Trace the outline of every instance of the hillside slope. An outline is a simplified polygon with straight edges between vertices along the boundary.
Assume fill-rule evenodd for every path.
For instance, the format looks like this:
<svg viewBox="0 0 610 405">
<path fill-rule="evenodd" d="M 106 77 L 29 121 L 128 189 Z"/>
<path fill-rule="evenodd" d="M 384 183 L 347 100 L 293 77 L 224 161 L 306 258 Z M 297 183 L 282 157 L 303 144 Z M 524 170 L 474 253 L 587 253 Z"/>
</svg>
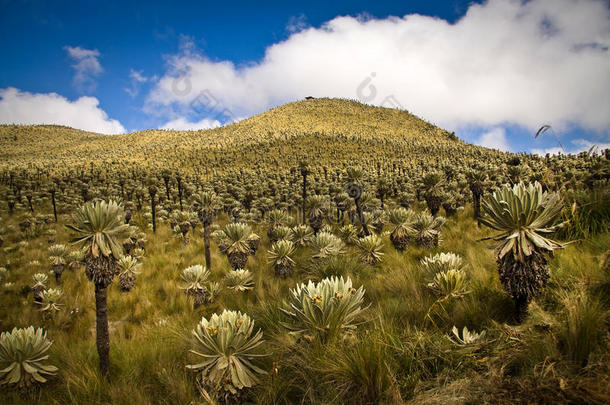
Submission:
<svg viewBox="0 0 610 405">
<path fill-rule="evenodd" d="M 405 111 L 370 106 L 352 101 L 337 99 L 312 99 L 287 104 L 234 124 L 210 130 L 190 131 L 149 130 L 114 136 L 106 136 L 58 126 L 0 126 L 0 156 L 4 170 L 32 166 L 61 171 L 87 166 L 92 162 L 108 165 L 117 165 L 123 168 L 132 164 L 142 168 L 177 168 L 194 171 L 223 170 L 230 164 L 232 168 L 249 167 L 291 167 L 300 159 L 314 159 L 320 162 L 331 160 L 340 166 L 356 160 L 364 164 L 400 163 L 419 164 L 428 160 L 433 156 L 440 161 L 452 161 L 458 158 L 487 156 L 496 160 L 505 154 L 462 142 L 448 132 L 424 121 Z"/>
</svg>

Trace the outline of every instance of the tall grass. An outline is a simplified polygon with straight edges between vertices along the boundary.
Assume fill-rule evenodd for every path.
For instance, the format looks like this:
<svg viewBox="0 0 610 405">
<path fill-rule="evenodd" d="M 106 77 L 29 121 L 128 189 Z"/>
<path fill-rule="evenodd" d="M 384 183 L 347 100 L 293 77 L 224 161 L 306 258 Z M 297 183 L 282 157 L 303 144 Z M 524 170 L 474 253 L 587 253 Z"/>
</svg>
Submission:
<svg viewBox="0 0 610 405">
<path fill-rule="evenodd" d="M 567 358 L 578 366 L 583 366 L 587 365 L 590 355 L 602 346 L 604 340 L 607 334 L 607 324 L 609 312 L 603 305 L 599 298 L 588 294 L 586 290 L 579 289 L 574 291 L 564 292 L 561 295 L 561 300 L 564 306 L 563 312 L 565 321 L 559 335 L 562 349 Z"/>
<path fill-rule="evenodd" d="M 270 246 L 263 226 L 254 227 L 261 238 L 261 246 L 245 267 L 253 273 L 255 288 L 245 293 L 223 289 L 213 303 L 196 308 L 181 288 L 180 274 L 185 267 L 204 262 L 203 242 L 199 227 L 190 237 L 190 242 L 184 246 L 166 224 L 160 224 L 155 235 L 147 231 L 148 246 L 135 287 L 129 293 L 121 292 L 117 282 L 110 286 L 108 300 L 111 341 L 111 381 L 106 381 L 99 375 L 95 339 L 94 292 L 82 269 L 66 270 L 62 276 L 63 308 L 54 319 L 44 319 L 25 286 L 30 285 L 33 273 L 51 271 L 47 256 L 48 236 L 43 233 L 28 240 L 27 246 L 17 247 L 22 240 L 18 232 L 7 234 L 0 255 L 0 265 L 9 268 L 6 281 L 16 283 L 11 292 L 0 287 L 0 330 L 32 325 L 44 327 L 53 343 L 49 361 L 60 368 L 59 374 L 42 387 L 39 403 L 64 404 L 155 404 L 202 403 L 193 374 L 186 371 L 190 332 L 200 320 L 226 308 L 246 311 L 264 332 L 265 351 L 272 354 L 259 365 L 270 373 L 246 394 L 246 401 L 263 404 L 323 403 L 331 404 L 471 402 L 492 403 L 527 398 L 526 387 L 537 401 L 578 398 L 594 403 L 610 396 L 603 376 L 608 374 L 607 319 L 610 298 L 607 287 L 610 276 L 601 266 L 610 238 L 605 232 L 558 252 L 550 262 L 551 281 L 543 294 L 532 304 L 530 318 L 520 327 L 508 326 L 513 306 L 499 282 L 492 250 L 478 240 L 489 234 L 473 222 L 470 207 L 448 221 L 439 247 L 429 250 L 412 246 L 402 253 L 394 250 L 386 235 L 383 260 L 373 268 L 360 262 L 354 247 L 338 258 L 313 265 L 310 248 L 302 247 L 295 252 L 296 268 L 287 279 L 277 278 L 265 255 Z M 354 335 L 326 344 L 297 340 L 281 326 L 287 319 L 279 308 L 292 287 L 308 279 L 318 280 L 331 275 L 350 276 L 355 286 L 364 285 L 366 310 Z M 426 312 L 436 298 L 426 286 L 426 278 L 418 266 L 422 257 L 439 252 L 454 252 L 464 258 L 470 293 L 450 307 L 434 324 L 421 328 Z M 449 339 L 452 326 L 486 332 L 486 338 L 474 346 L 460 347 Z M 213 242 L 210 280 L 221 282 L 231 265 Z M 47 228 L 56 230 L 55 243 L 70 243 L 64 217 Z M 32 402 L 4 390 L 0 394 L 0 402 L 23 404 Z M 18 216 L 4 220 L 3 226 L 17 228 Z M 55 280 L 49 276 L 49 287 L 55 287 Z M 228 220 L 222 215 L 218 221 L 223 224 Z"/>
</svg>

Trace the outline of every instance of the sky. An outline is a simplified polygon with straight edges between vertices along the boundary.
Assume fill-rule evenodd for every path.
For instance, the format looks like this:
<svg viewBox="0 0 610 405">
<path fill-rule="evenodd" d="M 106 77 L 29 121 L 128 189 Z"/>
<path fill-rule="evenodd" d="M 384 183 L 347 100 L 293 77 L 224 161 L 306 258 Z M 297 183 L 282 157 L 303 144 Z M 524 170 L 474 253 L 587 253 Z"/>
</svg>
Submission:
<svg viewBox="0 0 610 405">
<path fill-rule="evenodd" d="M 506 151 L 537 153 L 577 152 L 595 147 L 601 150 L 610 146 L 610 2 L 601 0 L 377 1 L 352 1 L 262 2 L 242 1 L 222 2 L 46 1 L 0 0 L 0 124 L 33 124 L 54 123 L 106 134 L 117 134 L 152 128 L 181 129 L 205 129 L 227 124 L 307 96 L 348 98 L 383 107 L 404 109 L 459 136 L 465 141 Z M 537 129 L 548 124 L 552 129 L 535 138 Z"/>
</svg>

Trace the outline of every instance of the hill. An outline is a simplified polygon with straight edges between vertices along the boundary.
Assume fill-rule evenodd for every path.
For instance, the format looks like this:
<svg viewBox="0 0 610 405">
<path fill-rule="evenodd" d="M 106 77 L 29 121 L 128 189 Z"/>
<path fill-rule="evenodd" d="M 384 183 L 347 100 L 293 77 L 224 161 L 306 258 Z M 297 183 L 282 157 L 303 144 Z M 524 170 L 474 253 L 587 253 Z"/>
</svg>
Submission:
<svg viewBox="0 0 610 405">
<path fill-rule="evenodd" d="M 3 169 L 37 167 L 61 172 L 80 167 L 88 167 L 93 161 L 123 169 L 129 166 L 152 169 L 176 168 L 197 173 L 227 170 L 229 162 L 232 169 L 293 167 L 300 160 L 314 159 L 322 163 L 332 161 L 334 166 L 359 164 L 372 167 L 394 165 L 413 167 L 431 162 L 436 166 L 485 156 L 486 160 L 507 159 L 505 154 L 465 143 L 447 131 L 439 128 L 405 111 L 369 106 L 353 101 L 337 99 L 314 99 L 290 103 L 225 127 L 196 131 L 147 130 L 115 136 L 106 136 L 59 126 L 0 126 L 0 154 Z"/>
</svg>

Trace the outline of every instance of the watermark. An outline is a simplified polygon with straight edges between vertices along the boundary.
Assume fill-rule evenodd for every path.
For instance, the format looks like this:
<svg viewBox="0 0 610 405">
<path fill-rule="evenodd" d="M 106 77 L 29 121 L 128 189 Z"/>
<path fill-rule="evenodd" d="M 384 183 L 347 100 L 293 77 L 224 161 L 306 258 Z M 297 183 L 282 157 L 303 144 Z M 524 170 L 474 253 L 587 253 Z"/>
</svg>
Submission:
<svg viewBox="0 0 610 405">
<path fill-rule="evenodd" d="M 347 184 L 345 188 L 347 193 L 349 197 L 355 200 L 359 199 L 362 195 L 362 187 L 354 182 L 351 182 Z"/>
<path fill-rule="evenodd" d="M 356 95 L 359 100 L 365 103 L 374 103 L 378 93 L 376 86 L 372 83 L 374 79 L 377 75 L 376 72 L 372 72 L 370 75 L 363 79 L 356 89 Z M 393 94 L 389 94 L 383 99 L 379 105 L 382 107 L 405 110 L 404 108 Z"/>
<path fill-rule="evenodd" d="M 202 89 L 189 103 L 189 107 L 191 111 L 206 118 L 224 122 L 224 124 L 229 124 L 237 121 L 237 118 L 229 108 L 225 105 L 215 96 L 211 90 L 207 89 Z M 172 81 L 171 88 L 172 93 L 178 97 L 187 97 L 193 92 L 193 85 L 186 73 L 177 77 Z"/>
</svg>

